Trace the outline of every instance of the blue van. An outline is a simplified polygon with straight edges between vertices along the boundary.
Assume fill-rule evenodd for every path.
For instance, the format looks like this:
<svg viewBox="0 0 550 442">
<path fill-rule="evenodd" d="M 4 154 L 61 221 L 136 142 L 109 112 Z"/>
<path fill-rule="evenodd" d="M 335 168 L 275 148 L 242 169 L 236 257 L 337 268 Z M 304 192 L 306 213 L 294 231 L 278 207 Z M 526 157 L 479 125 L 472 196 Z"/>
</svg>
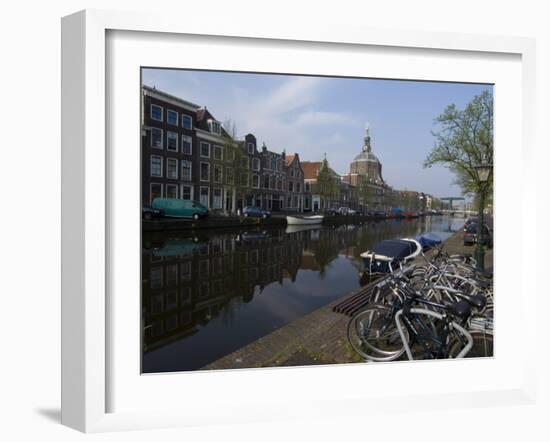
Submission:
<svg viewBox="0 0 550 442">
<path fill-rule="evenodd" d="M 162 210 L 165 217 L 184 218 L 191 218 L 195 220 L 208 216 L 208 208 L 198 202 L 191 200 L 187 200 L 168 198 L 155 198 L 152 203 L 152 208 Z"/>
</svg>

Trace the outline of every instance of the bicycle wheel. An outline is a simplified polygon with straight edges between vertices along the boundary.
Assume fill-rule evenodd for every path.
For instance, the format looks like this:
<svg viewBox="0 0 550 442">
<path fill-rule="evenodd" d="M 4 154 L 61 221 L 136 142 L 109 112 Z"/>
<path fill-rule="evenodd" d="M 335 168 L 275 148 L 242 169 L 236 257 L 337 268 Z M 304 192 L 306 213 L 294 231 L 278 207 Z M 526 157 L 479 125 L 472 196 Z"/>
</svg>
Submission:
<svg viewBox="0 0 550 442">
<path fill-rule="evenodd" d="M 383 305 L 371 304 L 365 309 L 355 314 L 349 322 L 347 333 L 349 342 L 354 350 L 365 359 L 369 361 L 384 362 L 392 361 L 398 358 L 403 354 L 405 350 L 394 320 L 394 316 L 390 307 Z M 406 340 L 410 339 L 405 329 Z"/>
<path fill-rule="evenodd" d="M 468 330 L 473 339 L 473 346 L 469 352 L 465 356 L 465 358 L 493 357 L 493 334 L 487 331 L 475 330 Z M 464 346 L 463 339 L 455 335 L 449 343 L 448 354 L 450 358 L 455 358 Z"/>
</svg>

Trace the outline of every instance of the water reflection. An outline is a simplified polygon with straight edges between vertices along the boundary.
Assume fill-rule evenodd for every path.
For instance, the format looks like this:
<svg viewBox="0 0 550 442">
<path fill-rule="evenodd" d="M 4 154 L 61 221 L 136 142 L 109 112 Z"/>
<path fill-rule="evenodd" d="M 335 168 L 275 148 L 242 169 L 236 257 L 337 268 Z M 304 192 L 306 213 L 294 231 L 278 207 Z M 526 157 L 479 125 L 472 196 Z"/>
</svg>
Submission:
<svg viewBox="0 0 550 442">
<path fill-rule="evenodd" d="M 365 282 L 360 280 L 362 265 L 360 254 L 382 239 L 414 236 L 431 230 L 449 236 L 447 230 L 456 229 L 464 221 L 435 217 L 415 220 L 393 220 L 356 225 L 322 226 L 290 226 L 285 229 L 247 230 L 242 229 L 198 231 L 188 235 L 160 234 L 145 234 L 143 239 L 142 262 L 142 274 L 143 372 L 160 372 L 198 369 L 280 327 L 350 292 Z"/>
</svg>

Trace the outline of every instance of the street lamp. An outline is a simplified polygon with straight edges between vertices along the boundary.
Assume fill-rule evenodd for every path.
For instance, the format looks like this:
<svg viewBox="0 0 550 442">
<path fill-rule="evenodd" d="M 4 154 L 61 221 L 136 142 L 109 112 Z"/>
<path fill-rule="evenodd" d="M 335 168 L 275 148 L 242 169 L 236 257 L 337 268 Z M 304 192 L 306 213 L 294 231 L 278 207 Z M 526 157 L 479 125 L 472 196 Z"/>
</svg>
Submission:
<svg viewBox="0 0 550 442">
<path fill-rule="evenodd" d="M 484 159 L 480 164 L 475 167 L 479 183 L 479 188 L 478 192 L 479 200 L 478 214 L 477 233 L 476 256 L 477 267 L 479 271 L 484 272 L 484 255 L 483 238 L 484 216 L 484 199 L 487 188 L 489 177 L 493 166 Z"/>
</svg>

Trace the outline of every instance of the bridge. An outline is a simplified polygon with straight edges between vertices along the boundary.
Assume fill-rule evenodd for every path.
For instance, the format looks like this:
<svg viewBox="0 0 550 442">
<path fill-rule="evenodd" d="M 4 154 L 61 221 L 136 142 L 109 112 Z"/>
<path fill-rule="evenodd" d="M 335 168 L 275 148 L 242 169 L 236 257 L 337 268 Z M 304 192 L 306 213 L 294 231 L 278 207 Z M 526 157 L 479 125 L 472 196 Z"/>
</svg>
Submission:
<svg viewBox="0 0 550 442">
<path fill-rule="evenodd" d="M 465 201 L 465 198 L 463 197 L 442 197 L 444 198 L 440 198 L 440 201 L 449 203 L 449 208 L 447 208 L 451 211 L 453 211 L 453 202 L 456 201 Z"/>
<path fill-rule="evenodd" d="M 448 202 L 448 208 L 443 210 L 444 213 L 458 216 L 475 215 L 477 212 L 469 210 L 465 210 L 464 206 L 458 210 L 453 208 L 453 201 L 465 201 L 465 197 L 444 197 L 439 200 L 443 202 Z"/>
</svg>

